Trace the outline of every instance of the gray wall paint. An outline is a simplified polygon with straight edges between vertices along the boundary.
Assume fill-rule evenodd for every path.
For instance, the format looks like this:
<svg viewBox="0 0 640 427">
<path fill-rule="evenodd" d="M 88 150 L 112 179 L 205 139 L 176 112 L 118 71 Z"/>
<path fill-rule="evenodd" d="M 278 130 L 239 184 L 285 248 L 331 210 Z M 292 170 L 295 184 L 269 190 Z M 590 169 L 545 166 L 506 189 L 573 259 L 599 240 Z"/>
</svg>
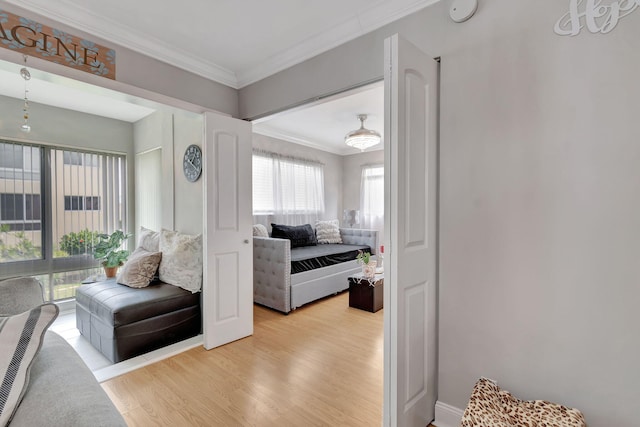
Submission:
<svg viewBox="0 0 640 427">
<path fill-rule="evenodd" d="M 162 227 L 170 230 L 174 230 L 174 170 L 173 147 L 173 119 L 171 114 L 163 111 L 156 111 L 156 112 L 140 120 L 134 124 L 134 142 L 136 154 L 146 152 L 153 149 L 158 148 L 162 149 L 161 160 L 163 173 L 161 187 L 163 189 L 162 194 L 161 206 L 154 207 L 161 210 L 160 216 Z M 135 232 L 137 233 L 142 224 L 136 224 Z M 145 172 L 135 170 L 136 174 Z"/>
<path fill-rule="evenodd" d="M 253 147 L 273 152 L 316 161 L 324 163 L 325 208 L 325 213 L 321 216 L 321 220 L 342 219 L 342 184 L 343 180 L 342 176 L 343 172 L 342 157 L 334 154 L 270 137 L 254 133 L 253 136 Z"/>
<path fill-rule="evenodd" d="M 189 145 L 194 144 L 203 147 L 204 124 L 202 115 L 185 112 L 177 112 L 171 113 L 159 111 L 136 123 L 136 152 L 143 152 L 154 148 L 161 147 L 163 151 L 162 159 L 163 177 L 162 227 L 170 230 L 174 229 L 184 233 L 193 234 L 199 234 L 203 232 L 203 180 L 201 179 L 193 183 L 187 181 L 184 175 L 182 165 L 184 152 Z"/>
<path fill-rule="evenodd" d="M 238 97 L 237 90 L 210 80 L 136 52 L 122 46 L 117 45 L 81 31 L 56 22 L 47 17 L 38 15 L 13 5 L 3 4 L 2 8 L 13 13 L 36 20 L 41 23 L 75 35 L 85 37 L 92 41 L 116 50 L 116 81 L 187 102 L 238 117 Z M 103 79 L 66 67 L 50 63 L 39 63 L 37 59 L 30 59 L 31 67 L 38 68 L 78 80 L 100 85 L 108 85 L 108 79 Z M 22 56 L 13 54 L 12 62 L 22 62 Z"/>
<path fill-rule="evenodd" d="M 127 122 L 105 118 L 75 111 L 51 107 L 31 102 L 29 122 L 32 128 L 31 133 L 24 133 L 19 129 L 23 121 L 22 115 L 23 101 L 15 98 L 0 96 L 0 132 L 3 137 L 21 140 L 27 140 L 65 146 L 131 154 L 133 146 L 133 125 Z"/>
<path fill-rule="evenodd" d="M 439 401 L 464 409 L 475 381 L 481 376 L 490 377 L 522 399 L 548 399 L 582 409 L 590 426 L 635 426 L 640 415 L 638 401 L 640 343 L 636 338 L 636 325 L 640 324 L 638 269 L 640 254 L 640 197 L 637 190 L 640 179 L 640 130 L 634 120 L 640 110 L 640 60 L 637 54 L 640 37 L 640 11 L 624 18 L 613 32 L 606 35 L 584 32 L 577 37 L 559 37 L 552 32 L 556 20 L 568 10 L 568 2 L 495 0 L 481 3 L 476 16 L 464 24 L 454 24 L 448 17 L 449 2 L 439 3 L 395 24 L 241 90 L 241 117 L 252 117 L 382 74 L 382 38 L 398 30 L 427 52 L 442 57 L 441 74 L 439 350 Z M 351 73 L 354 62 L 362 65 L 356 73 Z"/>
<path fill-rule="evenodd" d="M 173 115 L 174 129 L 174 144 L 175 204 L 175 229 L 188 234 L 201 234 L 203 230 L 203 184 L 204 180 L 202 176 L 195 182 L 189 182 L 183 174 L 183 158 L 186 148 L 193 143 L 203 149 L 204 121 L 202 116 L 185 112 L 184 114 L 178 113 Z"/>
</svg>

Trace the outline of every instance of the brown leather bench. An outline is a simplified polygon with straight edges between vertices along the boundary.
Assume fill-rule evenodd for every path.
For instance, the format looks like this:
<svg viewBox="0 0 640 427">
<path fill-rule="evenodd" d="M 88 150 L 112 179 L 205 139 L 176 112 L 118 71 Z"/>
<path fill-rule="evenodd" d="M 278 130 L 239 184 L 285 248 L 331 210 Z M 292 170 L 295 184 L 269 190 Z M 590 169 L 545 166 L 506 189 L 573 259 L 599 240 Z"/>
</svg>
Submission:
<svg viewBox="0 0 640 427">
<path fill-rule="evenodd" d="M 201 294 L 191 292 L 169 284 L 157 281 L 144 288 L 132 288 L 116 283 L 115 279 L 83 285 L 76 291 L 76 319 L 77 327 L 85 338 L 111 362 L 116 363 L 194 336 L 201 332 Z"/>
</svg>

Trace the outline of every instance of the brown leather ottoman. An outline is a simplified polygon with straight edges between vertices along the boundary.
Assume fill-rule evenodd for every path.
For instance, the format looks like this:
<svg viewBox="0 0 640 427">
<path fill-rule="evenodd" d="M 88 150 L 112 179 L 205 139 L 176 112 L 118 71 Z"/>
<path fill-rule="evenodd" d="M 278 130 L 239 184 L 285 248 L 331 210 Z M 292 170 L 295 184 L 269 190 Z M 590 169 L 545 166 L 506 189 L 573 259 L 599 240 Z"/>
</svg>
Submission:
<svg viewBox="0 0 640 427">
<path fill-rule="evenodd" d="M 172 285 L 157 281 L 144 288 L 132 288 L 116 283 L 115 278 L 106 281 L 83 285 L 76 292 L 76 319 L 77 327 L 85 338 L 111 362 L 116 363 L 199 334 L 201 330 L 201 293 L 192 293 Z"/>
</svg>

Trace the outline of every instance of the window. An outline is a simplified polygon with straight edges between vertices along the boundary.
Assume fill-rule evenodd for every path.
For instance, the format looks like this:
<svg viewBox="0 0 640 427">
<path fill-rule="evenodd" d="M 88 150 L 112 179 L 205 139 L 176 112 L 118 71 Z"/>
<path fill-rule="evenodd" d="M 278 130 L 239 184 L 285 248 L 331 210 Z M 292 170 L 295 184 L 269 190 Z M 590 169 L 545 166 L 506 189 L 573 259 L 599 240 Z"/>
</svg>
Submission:
<svg viewBox="0 0 640 427">
<path fill-rule="evenodd" d="M 63 163 L 66 165 L 89 166 L 98 166 L 97 161 L 97 155 L 93 154 L 71 151 L 63 151 Z"/>
<path fill-rule="evenodd" d="M 65 211 L 77 211 L 84 210 L 84 196 L 64 196 L 64 202 L 65 206 L 64 207 Z"/>
<path fill-rule="evenodd" d="M 41 199 L 39 194 L 28 194 L 0 193 L 0 223 L 5 231 L 20 231 L 41 230 Z"/>
<path fill-rule="evenodd" d="M 86 196 L 84 200 L 85 200 L 84 204 L 85 208 L 85 210 L 92 210 L 96 211 L 100 210 L 100 197 L 98 196 Z"/>
<path fill-rule="evenodd" d="M 100 196 L 64 196 L 64 207 L 65 211 L 71 211 L 94 210 L 100 210 Z"/>
<path fill-rule="evenodd" d="M 3 277 L 26 275 L 49 275 L 47 294 L 53 299 L 66 298 L 75 287 L 76 281 L 70 285 L 62 272 L 76 271 L 80 277 L 97 264 L 92 255 L 92 237 L 99 233 L 109 233 L 117 229 L 127 232 L 126 211 L 126 158 L 121 155 L 64 150 L 51 147 L 17 143 L 0 140 L 0 267 Z M 68 292 L 57 291 L 59 286 L 67 286 Z"/>
<path fill-rule="evenodd" d="M 24 219 L 24 195 L 20 194 L 10 194 L 4 193 L 0 195 L 0 219 L 4 222 L 22 220 Z"/>
<path fill-rule="evenodd" d="M 261 152 L 254 152 L 253 159 L 253 215 L 268 215 L 272 216 L 295 215 L 301 218 L 311 215 L 316 216 L 324 212 L 324 186 L 323 165 L 313 161 L 288 157 L 273 153 Z M 293 224 L 301 221 L 287 222 Z M 310 222 L 308 217 L 305 222 Z"/>
<path fill-rule="evenodd" d="M 384 167 L 380 165 L 366 166 L 362 168 L 361 193 L 361 212 L 363 223 L 363 228 L 368 228 L 382 230 L 384 226 Z"/>
</svg>

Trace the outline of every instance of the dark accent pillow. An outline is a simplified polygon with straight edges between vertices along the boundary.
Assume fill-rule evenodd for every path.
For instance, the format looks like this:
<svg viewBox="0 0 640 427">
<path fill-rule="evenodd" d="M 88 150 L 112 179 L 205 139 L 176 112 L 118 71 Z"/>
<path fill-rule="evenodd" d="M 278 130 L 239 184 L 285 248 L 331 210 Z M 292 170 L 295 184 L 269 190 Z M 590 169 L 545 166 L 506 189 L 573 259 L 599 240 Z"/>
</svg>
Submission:
<svg viewBox="0 0 640 427">
<path fill-rule="evenodd" d="M 281 238 L 291 240 L 291 247 L 313 246 L 317 245 L 317 241 L 315 233 L 310 224 L 306 224 L 298 226 L 293 226 L 281 225 L 272 223 L 272 238 Z"/>
</svg>

